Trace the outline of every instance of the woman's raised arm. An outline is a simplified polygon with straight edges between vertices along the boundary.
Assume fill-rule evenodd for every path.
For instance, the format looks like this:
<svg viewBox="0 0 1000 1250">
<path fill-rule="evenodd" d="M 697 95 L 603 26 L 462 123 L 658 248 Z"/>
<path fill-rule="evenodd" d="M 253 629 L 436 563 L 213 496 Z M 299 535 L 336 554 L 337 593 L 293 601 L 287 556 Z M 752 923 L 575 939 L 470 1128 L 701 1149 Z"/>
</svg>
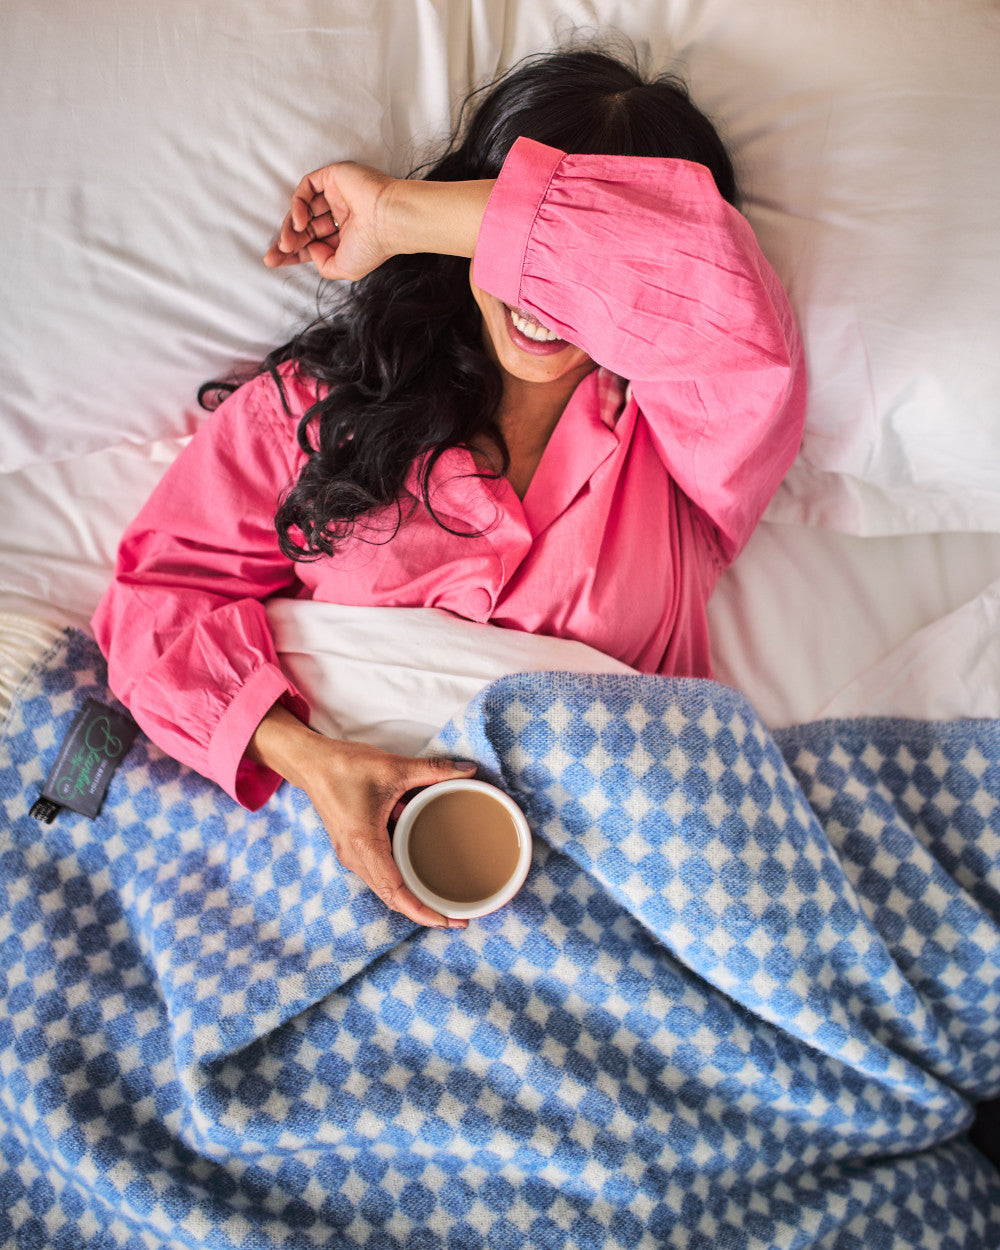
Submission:
<svg viewBox="0 0 1000 1250">
<path fill-rule="evenodd" d="M 263 259 L 272 267 L 311 261 L 324 278 L 357 280 L 394 255 L 424 252 L 472 257 L 485 208 L 495 180 L 488 179 L 454 182 L 437 182 L 393 178 L 371 167 L 351 162 L 337 162 L 306 175 L 296 188 L 278 237 Z"/>
</svg>

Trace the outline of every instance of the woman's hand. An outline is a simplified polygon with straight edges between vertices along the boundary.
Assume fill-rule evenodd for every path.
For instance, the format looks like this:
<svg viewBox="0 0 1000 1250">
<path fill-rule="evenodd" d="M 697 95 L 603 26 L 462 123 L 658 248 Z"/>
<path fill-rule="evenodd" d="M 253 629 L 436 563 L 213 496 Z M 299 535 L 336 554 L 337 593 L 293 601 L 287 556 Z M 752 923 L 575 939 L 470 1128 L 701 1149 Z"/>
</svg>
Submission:
<svg viewBox="0 0 1000 1250">
<path fill-rule="evenodd" d="M 433 182 L 416 179 L 396 179 L 373 168 L 351 162 L 339 162 L 309 173 L 297 186 L 277 239 L 265 255 L 265 265 L 275 267 L 312 261 L 323 278 L 357 280 L 394 255 L 423 252 L 472 257 L 481 221 L 495 179 L 454 182 Z"/>
<path fill-rule="evenodd" d="M 419 924 L 465 929 L 467 921 L 446 918 L 417 900 L 405 885 L 391 854 L 388 825 L 406 792 L 435 782 L 473 775 L 476 764 L 441 758 L 413 758 L 392 754 L 368 745 L 330 739 L 309 729 L 281 704 L 276 704 L 260 723 L 247 752 L 248 758 L 267 766 L 307 793 L 327 830 L 341 865 L 357 874 L 390 908 L 400 912 Z"/>
<path fill-rule="evenodd" d="M 265 255 L 265 264 L 272 267 L 311 261 L 324 278 L 354 280 L 364 276 L 395 253 L 385 235 L 383 198 L 397 180 L 373 168 L 351 162 L 340 162 L 312 172 L 303 178 L 293 194 L 290 209 L 284 220 L 278 238 Z"/>
</svg>

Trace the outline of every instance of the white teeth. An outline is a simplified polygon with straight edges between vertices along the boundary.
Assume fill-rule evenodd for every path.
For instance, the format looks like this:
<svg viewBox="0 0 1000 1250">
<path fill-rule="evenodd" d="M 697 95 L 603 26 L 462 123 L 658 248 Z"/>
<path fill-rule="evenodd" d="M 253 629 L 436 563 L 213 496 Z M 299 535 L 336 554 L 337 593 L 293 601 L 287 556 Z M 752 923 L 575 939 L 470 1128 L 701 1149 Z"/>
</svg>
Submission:
<svg viewBox="0 0 1000 1250">
<path fill-rule="evenodd" d="M 557 340 L 559 336 L 554 332 L 542 326 L 533 319 L 529 319 L 515 309 L 511 309 L 510 312 L 513 323 L 520 333 L 535 341 L 542 342 L 549 342 Z"/>
</svg>

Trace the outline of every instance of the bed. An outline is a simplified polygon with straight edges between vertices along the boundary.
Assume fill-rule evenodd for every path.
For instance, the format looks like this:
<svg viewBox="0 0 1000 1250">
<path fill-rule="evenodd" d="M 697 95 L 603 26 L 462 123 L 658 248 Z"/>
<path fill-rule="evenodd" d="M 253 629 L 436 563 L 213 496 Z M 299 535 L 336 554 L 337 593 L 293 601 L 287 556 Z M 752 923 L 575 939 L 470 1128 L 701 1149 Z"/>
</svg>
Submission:
<svg viewBox="0 0 1000 1250">
<path fill-rule="evenodd" d="M 1000 1094 L 1000 285 L 1000 175 L 991 151 L 1000 123 L 1000 6 L 989 0 L 775 0 L 292 0 L 252 6 L 184 0 L 135 6 L 19 3 L 4 7 L 3 308 L 0 470 L 1 961 L 0 1242 L 14 1246 L 474 1246 L 991 1247 L 1000 1244 L 1000 1179 L 988 1160 L 991 1100 Z M 122 529 L 204 416 L 193 399 L 200 383 L 259 357 L 311 314 L 316 284 L 304 271 L 268 272 L 259 261 L 300 173 L 343 156 L 406 172 L 430 153 L 468 90 L 525 54 L 612 28 L 633 42 L 642 62 L 679 69 L 734 149 L 751 223 L 788 290 L 805 338 L 811 395 L 803 450 L 755 535 L 709 605 L 717 683 L 652 682 L 537 640 L 502 639 L 439 616 L 276 604 L 271 617 L 284 661 L 336 731 L 400 749 L 464 752 L 529 807 L 537 860 L 519 901 L 460 935 L 417 933 L 340 875 L 307 805 L 286 787 L 252 819 L 139 737 L 97 820 L 29 816 L 62 734 L 87 697 L 113 703 L 88 628 Z"/>
</svg>

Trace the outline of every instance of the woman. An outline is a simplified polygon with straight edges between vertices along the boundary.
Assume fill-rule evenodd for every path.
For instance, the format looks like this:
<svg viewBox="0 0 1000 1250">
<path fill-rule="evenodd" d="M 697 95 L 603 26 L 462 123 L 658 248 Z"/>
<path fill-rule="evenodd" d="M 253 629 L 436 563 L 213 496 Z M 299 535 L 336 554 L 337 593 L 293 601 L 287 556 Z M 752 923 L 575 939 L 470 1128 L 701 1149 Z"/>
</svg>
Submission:
<svg viewBox="0 0 1000 1250">
<path fill-rule="evenodd" d="M 671 79 L 650 82 L 604 54 L 585 50 L 522 63 L 481 96 L 468 125 L 425 179 L 398 180 L 348 161 L 305 177 L 266 264 L 313 263 L 325 278 L 354 280 L 335 313 L 269 357 L 258 376 L 229 395 L 192 441 L 123 538 L 115 578 L 93 621 L 114 688 L 152 739 L 256 809 L 284 778 L 306 790 L 328 829 L 337 855 L 388 904 L 421 924 L 447 924 L 405 890 L 390 853 L 386 823 L 408 789 L 473 771 L 472 764 L 402 757 L 322 737 L 308 728 L 309 709 L 280 669 L 262 603 L 273 594 L 368 605 L 437 606 L 474 620 L 584 641 L 646 672 L 710 676 L 705 605 L 720 571 L 737 555 L 794 457 L 801 435 L 805 391 L 799 340 L 785 296 L 737 209 L 732 163 L 710 123 Z"/>
</svg>

